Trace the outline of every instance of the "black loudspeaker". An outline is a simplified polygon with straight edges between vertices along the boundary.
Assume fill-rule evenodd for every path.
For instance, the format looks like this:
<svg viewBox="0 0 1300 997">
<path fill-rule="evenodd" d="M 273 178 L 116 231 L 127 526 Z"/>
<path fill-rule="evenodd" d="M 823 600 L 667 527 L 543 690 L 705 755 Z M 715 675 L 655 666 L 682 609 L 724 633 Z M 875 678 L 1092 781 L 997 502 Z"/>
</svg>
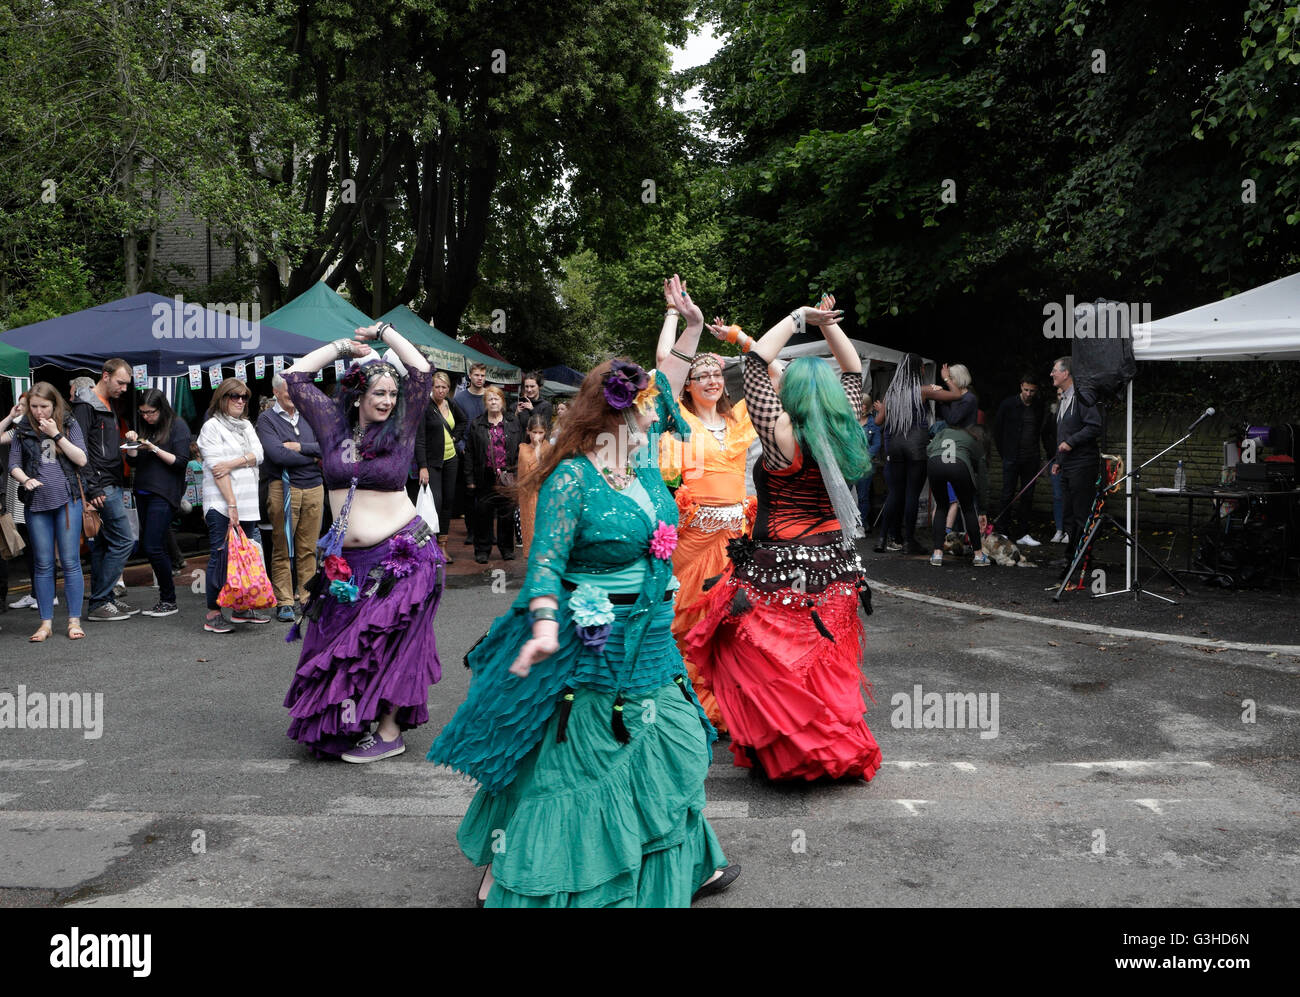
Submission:
<svg viewBox="0 0 1300 997">
<path fill-rule="evenodd" d="M 1093 303 L 1086 303 L 1076 308 L 1074 318 L 1071 373 L 1079 396 L 1088 405 L 1105 404 L 1119 397 L 1136 372 L 1136 362 L 1133 351 L 1131 326 L 1136 317 L 1128 304 L 1100 299 Z"/>
</svg>

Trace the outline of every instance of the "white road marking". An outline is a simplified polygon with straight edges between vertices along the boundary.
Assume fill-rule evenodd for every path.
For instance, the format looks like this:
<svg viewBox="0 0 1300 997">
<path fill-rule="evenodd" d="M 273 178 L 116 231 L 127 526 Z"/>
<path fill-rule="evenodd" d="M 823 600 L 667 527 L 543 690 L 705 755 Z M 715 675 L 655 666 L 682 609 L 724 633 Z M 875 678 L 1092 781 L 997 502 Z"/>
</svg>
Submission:
<svg viewBox="0 0 1300 997">
<path fill-rule="evenodd" d="M 951 609 L 1097 634 L 1180 644 L 1196 647 L 1205 647 L 1300 656 L 1300 645 L 1261 644 L 1229 641 L 1127 629 L 1040 616 L 986 607 L 927 595 L 873 580 L 872 590 L 912 600 Z M 1298 669 L 1294 666 L 1282 666 L 1279 662 L 1279 670 L 1294 674 Z"/>
<path fill-rule="evenodd" d="M 903 806 L 910 815 L 921 815 L 916 806 L 929 804 L 934 801 L 926 800 L 914 800 L 898 799 L 893 801 Z"/>
<path fill-rule="evenodd" d="M 298 764 L 298 759 L 267 759 L 263 760 L 246 760 L 241 763 L 240 768 L 241 773 L 254 773 L 259 772 L 282 773 L 288 772 L 294 766 Z"/>
<path fill-rule="evenodd" d="M 47 771 L 54 772 L 67 771 L 77 768 L 86 764 L 86 759 L 5 759 L 0 761 L 0 771 Z"/>
<path fill-rule="evenodd" d="M 740 818 L 749 818 L 749 803 L 744 801 L 712 801 L 707 803 L 704 812 L 704 817 L 710 820 Z"/>
<path fill-rule="evenodd" d="M 1131 802 L 1148 809 L 1157 814 L 1164 814 L 1163 806 L 1170 803 L 1184 802 L 1180 799 L 1134 799 Z"/>
<path fill-rule="evenodd" d="M 1183 766 L 1202 768 L 1213 768 L 1212 763 L 1205 761 L 1175 760 L 1111 760 L 1109 761 L 1081 762 L 1064 762 L 1050 763 L 1055 766 L 1091 769 L 1117 769 L 1123 771 L 1145 771 L 1162 768 L 1171 768 Z"/>
</svg>

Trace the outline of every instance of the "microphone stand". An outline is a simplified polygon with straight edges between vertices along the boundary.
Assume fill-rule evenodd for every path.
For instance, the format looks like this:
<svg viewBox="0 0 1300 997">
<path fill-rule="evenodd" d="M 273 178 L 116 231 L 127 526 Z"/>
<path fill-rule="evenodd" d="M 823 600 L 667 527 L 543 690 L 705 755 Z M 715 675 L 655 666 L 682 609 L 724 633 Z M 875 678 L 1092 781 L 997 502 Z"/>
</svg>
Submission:
<svg viewBox="0 0 1300 997">
<path fill-rule="evenodd" d="M 1086 554 L 1103 522 L 1107 522 L 1124 538 L 1127 545 L 1134 550 L 1132 562 L 1132 578 L 1127 576 L 1124 589 L 1102 592 L 1092 597 L 1099 598 L 1132 592 L 1136 601 L 1143 594 L 1176 605 L 1175 600 L 1145 589 L 1138 575 L 1139 567 L 1138 552 L 1144 554 L 1186 597 L 1190 592 L 1166 564 L 1145 548 L 1137 538 L 1108 513 L 1103 513 L 1096 521 L 1078 546 L 1073 560 L 1053 597 L 1053 601 L 1059 602 L 1063 591 Z M 1134 529 L 1139 529 L 1140 480 L 1142 470 L 1188 440 L 1203 418 L 1196 421 L 1182 437 L 1110 485 L 1098 491 L 1096 498 L 1101 498 L 1108 492 L 1116 491 L 1131 478 L 1134 482 L 1133 489 Z"/>
</svg>

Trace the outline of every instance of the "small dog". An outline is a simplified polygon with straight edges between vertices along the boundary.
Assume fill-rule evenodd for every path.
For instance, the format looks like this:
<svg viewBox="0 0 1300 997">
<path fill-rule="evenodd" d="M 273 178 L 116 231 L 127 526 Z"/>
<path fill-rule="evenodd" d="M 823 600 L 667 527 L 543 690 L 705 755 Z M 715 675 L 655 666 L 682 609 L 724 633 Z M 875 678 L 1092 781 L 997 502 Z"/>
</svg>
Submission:
<svg viewBox="0 0 1300 997">
<path fill-rule="evenodd" d="M 950 531 L 945 537 L 942 548 L 945 555 L 959 558 L 967 555 L 970 551 L 966 541 L 965 534 Z"/>
<path fill-rule="evenodd" d="M 1016 544 L 1004 535 L 994 533 L 982 537 L 982 549 L 992 561 L 1001 566 L 1009 567 L 1013 566 L 1030 568 L 1035 567 L 1020 551 Z"/>
</svg>

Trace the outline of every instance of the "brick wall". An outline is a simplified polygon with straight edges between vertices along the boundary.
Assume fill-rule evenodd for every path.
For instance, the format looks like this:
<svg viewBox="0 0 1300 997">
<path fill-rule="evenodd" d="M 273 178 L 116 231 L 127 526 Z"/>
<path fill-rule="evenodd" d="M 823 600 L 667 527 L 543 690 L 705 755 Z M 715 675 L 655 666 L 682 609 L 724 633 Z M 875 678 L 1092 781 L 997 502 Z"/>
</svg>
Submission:
<svg viewBox="0 0 1300 997">
<path fill-rule="evenodd" d="M 1223 459 L 1223 443 L 1244 419 L 1237 416 L 1216 415 L 1202 422 L 1191 438 L 1142 471 L 1141 519 L 1143 529 L 1165 526 L 1186 525 L 1186 501 L 1156 497 L 1146 493 L 1148 487 L 1173 487 L 1175 469 L 1179 459 L 1183 460 L 1188 487 L 1211 487 L 1219 485 Z M 1134 413 L 1133 459 L 1137 465 L 1149 459 L 1182 436 L 1203 410 L 1150 414 Z M 1102 452 L 1124 456 L 1126 416 L 1123 405 L 1108 410 L 1106 439 Z M 1033 508 L 1035 519 L 1050 523 L 1052 514 L 1052 490 L 1046 471 L 1035 487 Z M 989 486 L 990 500 L 995 512 L 1001 512 L 998 502 L 1002 484 L 1001 460 L 995 451 L 991 462 Z M 1116 509 L 1123 509 L 1122 497 L 1115 504 Z M 1261 447 L 1260 457 L 1272 452 Z"/>
<path fill-rule="evenodd" d="M 175 220 L 162 226 L 158 234 L 156 268 L 167 280 L 184 288 L 204 287 L 236 264 L 235 245 L 222 245 L 218 240 L 218 233 L 211 232 L 205 220 L 194 216 L 187 207 L 181 206 Z M 169 195 L 164 194 L 164 214 L 175 205 Z M 188 267 L 192 272 L 192 277 L 172 269 L 177 266 Z M 209 267 L 209 233 L 211 237 L 210 272 Z"/>
</svg>

